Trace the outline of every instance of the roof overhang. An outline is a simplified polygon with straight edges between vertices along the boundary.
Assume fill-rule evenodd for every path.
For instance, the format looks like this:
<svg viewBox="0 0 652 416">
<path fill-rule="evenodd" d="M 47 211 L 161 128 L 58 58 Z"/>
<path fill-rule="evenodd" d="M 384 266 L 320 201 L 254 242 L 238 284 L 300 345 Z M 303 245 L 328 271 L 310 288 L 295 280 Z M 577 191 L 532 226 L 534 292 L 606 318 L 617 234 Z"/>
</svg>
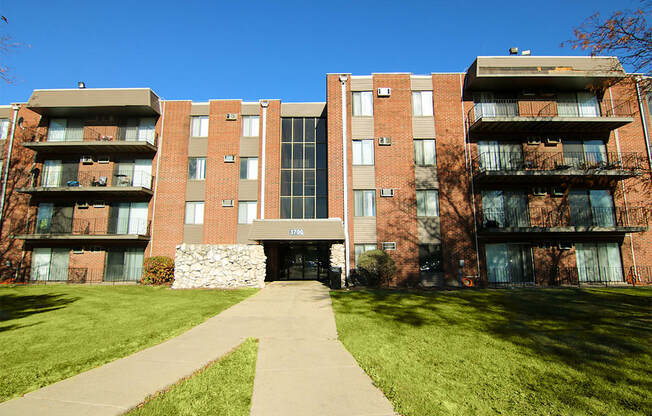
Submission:
<svg viewBox="0 0 652 416">
<path fill-rule="evenodd" d="M 597 88 L 614 79 L 626 77 L 626 73 L 616 57 L 579 57 L 499 56 L 497 57 L 477 57 L 467 71 L 465 83 L 465 88 L 469 90 L 502 90 L 529 89 L 556 90 L 578 90 L 592 87 Z"/>
<path fill-rule="evenodd" d="M 159 116 L 160 112 L 159 98 L 150 88 L 98 89 L 87 89 L 68 89 L 34 90 L 28 102 L 26 107 L 39 114 L 56 117 L 83 116 L 90 114 L 97 113 L 120 115 L 147 116 Z"/>
<path fill-rule="evenodd" d="M 342 220 L 338 218 L 330 218 L 328 219 L 274 219 L 254 220 L 251 227 L 248 239 L 256 241 L 322 241 L 326 240 L 335 241 L 344 241 L 344 232 Z"/>
</svg>

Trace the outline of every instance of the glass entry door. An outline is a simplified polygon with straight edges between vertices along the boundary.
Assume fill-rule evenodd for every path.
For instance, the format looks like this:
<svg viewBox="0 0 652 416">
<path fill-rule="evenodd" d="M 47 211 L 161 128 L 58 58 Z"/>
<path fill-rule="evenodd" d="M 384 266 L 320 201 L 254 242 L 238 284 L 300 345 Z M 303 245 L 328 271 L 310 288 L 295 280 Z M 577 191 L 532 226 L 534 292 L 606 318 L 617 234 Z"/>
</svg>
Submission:
<svg viewBox="0 0 652 416">
<path fill-rule="evenodd" d="M 323 280 L 327 278 L 328 269 L 330 264 L 330 244 L 299 244 L 290 243 L 286 244 L 280 244 L 278 252 L 280 269 L 278 275 L 279 280 Z"/>
</svg>

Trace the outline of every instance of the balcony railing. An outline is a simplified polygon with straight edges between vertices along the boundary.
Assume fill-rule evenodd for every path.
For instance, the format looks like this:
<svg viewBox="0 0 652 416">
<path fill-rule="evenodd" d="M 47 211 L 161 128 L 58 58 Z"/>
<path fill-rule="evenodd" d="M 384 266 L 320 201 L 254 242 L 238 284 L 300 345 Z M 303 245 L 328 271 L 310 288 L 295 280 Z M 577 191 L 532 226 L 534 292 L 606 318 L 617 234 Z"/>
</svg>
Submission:
<svg viewBox="0 0 652 416">
<path fill-rule="evenodd" d="M 652 266 L 645 266 L 637 265 L 637 267 L 631 266 L 627 277 L 629 282 L 630 281 L 635 285 L 652 285 Z"/>
<path fill-rule="evenodd" d="M 90 172 L 79 172 L 76 179 L 69 180 L 65 180 L 61 172 L 57 171 L 53 172 L 45 171 L 38 177 L 36 183 L 41 187 L 67 187 L 71 188 L 78 187 L 141 187 L 152 189 L 153 176 L 145 172 L 134 172 L 127 174 L 123 174 L 115 173 L 114 170 L 94 170 Z"/>
<path fill-rule="evenodd" d="M 623 208 L 595 207 L 587 209 L 571 209 L 532 208 L 523 210 L 483 209 L 482 227 L 486 229 L 519 228 L 586 227 L 647 227 L 649 223 L 650 211 L 647 207 Z"/>
<path fill-rule="evenodd" d="M 83 130 L 79 129 L 68 129 L 63 134 L 57 135 L 49 135 L 46 133 L 42 133 L 33 128 L 26 128 L 27 133 L 25 135 L 23 141 L 28 142 L 48 142 L 52 143 L 63 142 L 138 142 L 148 143 L 155 146 L 159 135 L 150 130 L 133 130 L 129 131 L 119 128 L 115 135 L 102 133 L 88 127 L 84 127 Z"/>
<path fill-rule="evenodd" d="M 646 157 L 640 153 L 634 152 L 621 153 L 611 152 L 563 152 L 528 151 L 524 152 L 482 152 L 474 158 L 474 165 L 479 172 L 504 172 L 527 171 L 554 171 L 562 173 L 572 170 L 581 170 L 588 174 L 597 174 L 604 171 L 619 170 L 636 173 L 644 169 L 646 165 Z"/>
<path fill-rule="evenodd" d="M 568 267 L 561 267 L 557 269 L 554 280 L 547 283 L 557 285 L 570 285 L 593 284 L 602 284 L 606 285 L 615 284 L 622 284 L 626 283 L 625 276 L 622 267 L 618 266 L 597 266 Z"/>
<path fill-rule="evenodd" d="M 107 265 L 104 270 L 98 269 L 91 269 L 83 267 L 59 267 L 48 264 L 34 267 L 29 271 L 29 276 L 24 277 L 32 283 L 63 282 L 70 283 L 95 283 L 110 282 L 114 283 L 133 282 L 138 282 L 142 278 L 143 266 L 132 267 L 128 267 L 121 265 Z"/>
<path fill-rule="evenodd" d="M 470 125 L 483 118 L 506 117 L 524 117 L 528 118 L 545 117 L 567 117 L 571 118 L 598 117 L 631 117 L 635 113 L 631 101 L 627 100 L 614 101 L 613 109 L 609 100 L 595 105 L 583 105 L 576 102 L 567 102 L 554 100 L 536 99 L 525 100 L 511 99 L 496 99 L 489 102 L 478 102 L 468 111 L 467 118 Z"/>
<path fill-rule="evenodd" d="M 147 220 L 131 218 L 117 218 L 109 217 L 107 222 L 107 218 L 94 218 L 90 219 L 82 218 L 76 218 L 65 220 L 44 219 L 37 221 L 34 227 L 34 234 L 63 235 L 72 235 L 76 236 L 91 235 L 137 235 L 150 236 L 151 221 Z"/>
</svg>

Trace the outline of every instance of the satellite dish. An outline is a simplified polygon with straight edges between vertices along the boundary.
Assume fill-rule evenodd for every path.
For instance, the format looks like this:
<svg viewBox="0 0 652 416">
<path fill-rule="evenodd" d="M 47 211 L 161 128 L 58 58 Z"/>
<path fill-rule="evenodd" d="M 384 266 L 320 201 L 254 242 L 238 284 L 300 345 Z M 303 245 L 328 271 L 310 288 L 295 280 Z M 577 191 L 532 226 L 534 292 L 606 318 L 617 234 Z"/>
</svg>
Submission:
<svg viewBox="0 0 652 416">
<path fill-rule="evenodd" d="M 20 128 L 24 130 L 25 128 L 23 124 L 24 124 L 24 119 L 21 115 L 18 120 L 17 123 Z"/>
</svg>

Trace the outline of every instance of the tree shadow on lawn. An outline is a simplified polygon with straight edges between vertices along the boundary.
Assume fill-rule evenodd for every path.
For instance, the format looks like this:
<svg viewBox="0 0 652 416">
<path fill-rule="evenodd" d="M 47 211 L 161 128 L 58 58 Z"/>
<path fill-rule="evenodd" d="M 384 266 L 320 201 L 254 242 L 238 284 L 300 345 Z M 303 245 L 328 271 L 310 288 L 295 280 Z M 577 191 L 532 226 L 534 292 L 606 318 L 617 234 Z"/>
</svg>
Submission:
<svg viewBox="0 0 652 416">
<path fill-rule="evenodd" d="M 61 309 L 78 300 L 76 297 L 66 297 L 65 295 L 57 294 L 25 295 L 17 294 L 0 294 L 0 323 L 4 323 L 23 318 L 33 315 Z M 24 325 L 14 324 L 8 325 L 0 326 L 0 332 L 35 325 Z"/>
<path fill-rule="evenodd" d="M 440 292 L 368 290 L 359 292 L 335 293 L 335 297 L 341 299 L 337 310 L 345 314 L 362 315 L 376 321 L 392 321 L 418 328 L 434 325 L 452 325 L 463 331 L 479 332 L 517 345 L 537 357 L 554 362 L 560 362 L 578 371 L 604 380 L 609 384 L 625 382 L 632 390 L 628 394 L 649 403 L 652 389 L 652 369 L 644 367 L 651 351 L 650 342 L 652 338 L 652 290 L 644 289 L 631 290 L 549 289 L 503 289 L 499 290 L 468 290 Z M 594 387 L 586 387 L 599 399 L 618 403 L 629 408 L 639 408 L 641 403 L 628 405 L 627 398 L 592 383 Z M 552 384 L 565 382 L 556 374 L 541 373 L 541 377 L 551 377 L 544 382 Z M 572 399 L 574 408 L 584 407 L 577 398 Z"/>
</svg>

